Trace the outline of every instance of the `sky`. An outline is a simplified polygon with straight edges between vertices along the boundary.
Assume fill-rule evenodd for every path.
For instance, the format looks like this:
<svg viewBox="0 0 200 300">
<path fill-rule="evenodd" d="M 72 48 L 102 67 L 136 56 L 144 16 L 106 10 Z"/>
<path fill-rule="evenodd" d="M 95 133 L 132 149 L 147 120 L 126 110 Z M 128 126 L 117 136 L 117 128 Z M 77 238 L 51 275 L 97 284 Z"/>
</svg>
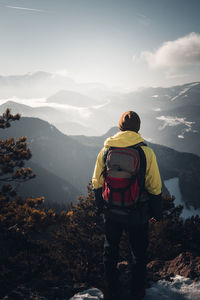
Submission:
<svg viewBox="0 0 200 300">
<path fill-rule="evenodd" d="M 56 0 L 0 0 L 0 75 L 8 75 L 25 74 L 30 72 L 45 71 L 59 74 L 73 78 L 76 82 L 99 82 L 111 87 L 119 87 L 123 89 L 134 89 L 146 86 L 171 86 L 200 80 L 200 0 Z"/>
</svg>

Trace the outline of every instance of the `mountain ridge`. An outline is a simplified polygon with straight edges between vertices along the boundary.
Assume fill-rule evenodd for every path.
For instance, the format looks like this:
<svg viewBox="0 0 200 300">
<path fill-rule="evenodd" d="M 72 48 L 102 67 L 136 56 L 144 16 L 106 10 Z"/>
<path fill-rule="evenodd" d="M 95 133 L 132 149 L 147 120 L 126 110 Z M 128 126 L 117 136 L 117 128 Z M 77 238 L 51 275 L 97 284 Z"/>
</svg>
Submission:
<svg viewBox="0 0 200 300">
<path fill-rule="evenodd" d="M 23 135 L 27 135 L 32 153 L 32 161 L 48 171 L 50 171 L 60 178 L 65 179 L 76 188 L 78 188 L 84 194 L 86 191 L 86 187 L 91 179 L 97 155 L 103 146 L 105 135 L 96 138 L 95 142 L 88 137 L 86 138 L 84 144 L 84 138 L 67 136 L 63 134 L 52 125 L 39 119 L 29 118 L 21 118 L 21 120 L 11 127 L 0 132 L 0 138 L 3 138 L 12 136 L 16 138 Z M 163 180 L 175 177 L 179 177 L 183 199 L 187 204 L 199 208 L 200 164 L 200 159 L 197 155 L 183 152 L 179 152 L 168 147 L 154 144 L 148 142 L 148 144 L 155 151 Z"/>
</svg>

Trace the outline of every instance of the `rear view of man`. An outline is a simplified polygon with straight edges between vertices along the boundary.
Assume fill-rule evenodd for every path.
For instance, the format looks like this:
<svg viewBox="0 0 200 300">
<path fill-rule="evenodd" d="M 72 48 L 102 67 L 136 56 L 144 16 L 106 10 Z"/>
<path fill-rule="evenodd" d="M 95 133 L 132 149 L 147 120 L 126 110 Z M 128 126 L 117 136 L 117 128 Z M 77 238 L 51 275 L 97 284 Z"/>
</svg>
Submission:
<svg viewBox="0 0 200 300">
<path fill-rule="evenodd" d="M 145 144 L 139 133 L 140 125 L 140 119 L 136 112 L 130 111 L 126 111 L 121 117 L 119 121 L 119 126 L 120 132 L 106 140 L 103 148 L 98 155 L 92 180 L 95 194 L 95 202 L 98 209 L 99 213 L 104 213 L 105 227 L 104 260 L 106 285 L 105 299 L 122 299 L 120 293 L 120 284 L 116 267 L 118 260 L 119 245 L 122 233 L 125 230 L 128 236 L 131 249 L 133 256 L 133 261 L 131 267 L 132 274 L 131 291 L 132 299 L 137 300 L 142 299 L 145 294 L 145 284 L 148 236 L 148 222 L 152 218 L 160 221 L 162 212 L 161 195 L 161 180 L 155 154 L 152 149 Z"/>
</svg>

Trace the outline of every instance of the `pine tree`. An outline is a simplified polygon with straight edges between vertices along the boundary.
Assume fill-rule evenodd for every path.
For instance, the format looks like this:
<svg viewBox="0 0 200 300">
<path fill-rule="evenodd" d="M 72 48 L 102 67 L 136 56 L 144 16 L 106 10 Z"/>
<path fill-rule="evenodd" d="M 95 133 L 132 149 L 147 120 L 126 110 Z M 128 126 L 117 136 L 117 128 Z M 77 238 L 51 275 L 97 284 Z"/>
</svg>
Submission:
<svg viewBox="0 0 200 300">
<path fill-rule="evenodd" d="M 31 152 L 26 141 L 26 137 L 22 137 L 15 141 L 13 137 L 0 141 L 0 254 L 0 279 L 1 295 L 5 292 L 19 283 L 31 278 L 34 272 L 38 272 L 39 260 L 40 255 L 39 251 L 42 251 L 42 248 L 48 248 L 46 244 L 39 239 L 39 234 L 51 224 L 54 223 L 55 213 L 51 210 L 48 211 L 40 210 L 39 207 L 44 201 L 44 197 L 23 199 L 19 196 L 18 189 L 22 183 L 35 177 L 30 167 L 24 168 L 25 161 L 31 159 Z M 11 122 L 20 120 L 20 114 L 12 115 L 8 108 L 5 113 L 0 118 L 0 128 L 3 130 L 11 126 Z"/>
</svg>

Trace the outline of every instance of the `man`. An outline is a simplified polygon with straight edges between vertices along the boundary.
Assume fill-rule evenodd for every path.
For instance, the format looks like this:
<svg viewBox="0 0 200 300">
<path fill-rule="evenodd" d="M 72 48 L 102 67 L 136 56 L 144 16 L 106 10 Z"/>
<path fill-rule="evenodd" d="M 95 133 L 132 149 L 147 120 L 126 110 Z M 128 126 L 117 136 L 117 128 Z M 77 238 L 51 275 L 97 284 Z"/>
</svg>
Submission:
<svg viewBox="0 0 200 300">
<path fill-rule="evenodd" d="M 131 289 L 131 293 L 134 300 L 141 299 L 145 296 L 145 285 L 146 263 L 148 240 L 148 223 L 150 219 L 156 221 L 161 219 L 162 210 L 161 199 L 161 180 L 155 154 L 152 149 L 145 144 L 139 133 L 140 127 L 140 119 L 136 112 L 130 111 L 126 111 L 121 117 L 119 121 L 119 126 L 120 132 L 106 140 L 103 148 L 98 155 L 92 180 L 95 196 L 95 202 L 98 209 L 99 213 L 104 213 L 105 227 L 104 259 L 105 273 L 105 277 L 107 285 L 107 292 L 104 298 L 111 299 L 121 299 L 119 285 L 118 273 L 116 268 L 118 257 L 120 239 L 123 231 L 127 232 L 131 249 L 133 256 L 133 261 L 131 267 L 132 274 Z"/>
</svg>

